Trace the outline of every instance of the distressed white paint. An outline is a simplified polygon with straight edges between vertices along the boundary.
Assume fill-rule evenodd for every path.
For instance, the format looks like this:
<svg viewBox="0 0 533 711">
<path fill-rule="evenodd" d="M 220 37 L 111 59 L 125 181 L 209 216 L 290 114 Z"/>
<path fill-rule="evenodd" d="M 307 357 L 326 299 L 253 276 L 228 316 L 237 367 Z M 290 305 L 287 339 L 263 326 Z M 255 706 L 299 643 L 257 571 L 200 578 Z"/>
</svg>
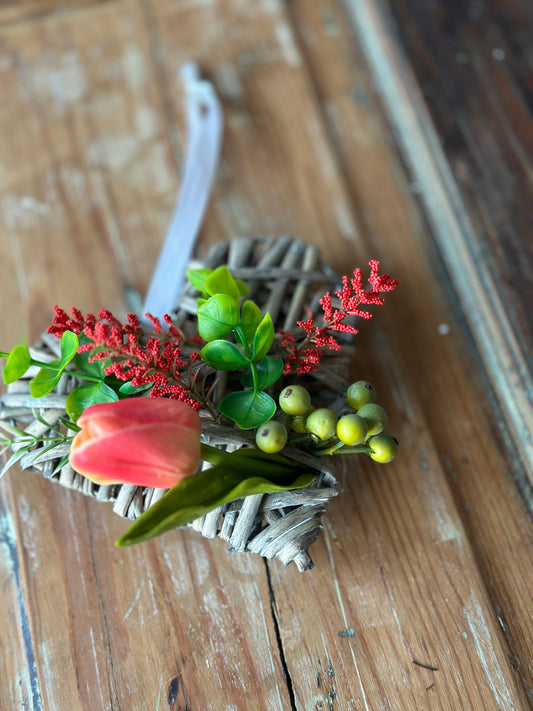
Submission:
<svg viewBox="0 0 533 711">
<path fill-rule="evenodd" d="M 62 108 L 73 103 L 77 102 L 85 96 L 87 91 L 87 80 L 82 62 L 77 52 L 71 51 L 65 53 L 48 55 L 48 61 L 44 61 L 36 65 L 34 76 L 34 83 L 37 94 L 42 94 L 44 99 L 53 99 L 57 108 Z"/>
<path fill-rule="evenodd" d="M 69 202 L 75 203 L 76 210 L 86 213 L 90 211 L 92 203 L 92 197 L 88 187 L 86 174 L 82 170 L 69 166 L 65 165 L 60 167 L 59 172 L 59 179 Z M 52 206 L 54 212 L 64 209 L 62 202 L 55 185 L 51 184 L 46 191 L 46 196 L 48 201 Z"/>
<path fill-rule="evenodd" d="M 244 99 L 244 92 L 243 87 L 240 81 L 238 72 L 234 63 L 226 62 L 221 62 L 216 68 L 216 83 L 218 90 L 222 96 L 236 102 L 240 101 Z"/>
<path fill-rule="evenodd" d="M 149 105 L 145 104 L 141 104 L 136 107 L 134 116 L 136 136 L 143 141 L 148 141 L 157 136 L 159 128 L 159 122 L 157 112 Z"/>
<path fill-rule="evenodd" d="M 136 606 L 141 594 L 144 584 L 144 578 L 143 578 L 140 583 L 135 596 L 129 608 L 125 614 L 122 621 L 124 622 L 129 616 L 133 610 Z"/>
<path fill-rule="evenodd" d="M 287 22 L 281 20 L 275 23 L 274 30 L 275 36 L 278 42 L 283 58 L 289 66 L 296 67 L 300 66 L 301 62 L 301 57 L 298 49 L 295 43 L 292 29 Z"/>
<path fill-rule="evenodd" d="M 31 506 L 25 494 L 19 494 L 17 506 L 20 518 L 24 528 L 26 541 L 25 548 L 29 563 L 29 570 L 30 580 L 34 576 L 37 571 L 39 564 L 39 554 L 35 549 L 34 542 L 39 541 L 39 535 L 40 521 L 36 519 L 36 513 L 35 508 Z"/>
<path fill-rule="evenodd" d="M 282 3 L 278 0 L 261 0 L 260 4 L 260 8 L 264 13 L 271 14 L 275 15 L 281 13 L 283 9 Z"/>
<path fill-rule="evenodd" d="M 31 196 L 25 196 L 21 198 L 20 205 L 23 210 L 28 210 L 38 215 L 47 215 L 50 211 L 50 207 L 45 203 L 41 202 L 35 198 Z"/>
<path fill-rule="evenodd" d="M 46 205 L 37 200 L 31 196 L 25 195 L 20 196 L 14 193 L 5 193 L 2 198 L 1 207 L 3 221 L 8 229 L 15 231 L 20 229 L 25 230 L 29 230 L 33 229 L 39 225 L 42 219 L 42 215 L 50 212 Z"/>
<path fill-rule="evenodd" d="M 335 589 L 341 612 L 345 628 L 350 627 L 347 618 L 338 581 L 334 556 L 331 546 L 329 530 L 331 525 L 327 522 L 324 528 L 324 538 L 328 554 L 328 558 L 332 569 L 332 576 L 335 585 Z M 356 672 L 362 699 L 365 711 L 370 711 L 368 700 L 355 654 L 351 640 L 347 639 L 353 664 Z"/>
<path fill-rule="evenodd" d="M 305 117 L 305 126 L 308 132 L 311 144 L 316 158 L 315 164 L 317 172 L 319 170 L 324 178 L 329 181 L 336 176 L 336 167 L 333 161 L 330 148 L 325 139 L 323 125 L 319 121 L 315 115 L 310 115 Z"/>
<path fill-rule="evenodd" d="M 462 547 L 462 533 L 450 515 L 447 498 L 439 487 L 436 477 L 432 476 L 428 476 L 423 479 L 424 494 L 430 505 L 431 510 L 427 518 L 432 531 L 432 534 L 439 543 L 455 541 Z M 423 459 L 422 464 L 429 468 Z"/>
<path fill-rule="evenodd" d="M 127 86 L 133 91 L 137 91 L 141 89 L 146 85 L 148 73 L 147 66 L 147 58 L 146 54 L 133 44 L 129 44 L 126 49 L 122 57 L 122 70 Z"/>
<path fill-rule="evenodd" d="M 490 689 L 498 708 L 502 711 L 509 711 L 514 708 L 512 696 L 507 686 L 504 674 L 498 660 L 490 631 L 484 616 L 482 608 L 473 592 L 463 610 L 476 650 L 477 656 L 480 661 Z"/>
<path fill-rule="evenodd" d="M 126 135 L 120 136 L 107 133 L 103 133 L 90 142 L 88 149 L 89 160 L 93 165 L 105 167 L 117 172 L 122 172 L 132 163 L 139 153 L 139 144 L 136 136 L 132 135 Z"/>
<path fill-rule="evenodd" d="M 343 238 L 353 241 L 356 239 L 358 234 L 356 226 L 351 214 L 344 200 L 335 200 L 333 206 L 336 222 Z"/>
<path fill-rule="evenodd" d="M 16 533 L 13 519 L 8 508 L 6 514 L 0 515 L 0 566 L 2 585 L 7 586 L 11 582 L 15 587 L 13 599 L 17 598 L 22 592 L 17 588 L 17 578 L 13 557 L 16 553 Z M 24 708 L 34 695 L 34 690 L 32 686 L 32 674 L 36 677 L 37 671 L 33 663 L 31 669 L 27 662 L 22 664 L 20 659 L 18 665 L 20 671 L 9 683 L 10 695 L 14 702 L 19 702 L 19 707 Z M 12 631 L 10 630 L 15 651 L 24 649 L 23 633 L 22 629 L 24 622 L 19 613 L 23 611 L 23 601 L 20 605 L 15 604 L 12 614 L 7 618 L 11 623 Z M 37 689 L 37 695 L 35 710 L 40 711 L 40 689 Z"/>
</svg>

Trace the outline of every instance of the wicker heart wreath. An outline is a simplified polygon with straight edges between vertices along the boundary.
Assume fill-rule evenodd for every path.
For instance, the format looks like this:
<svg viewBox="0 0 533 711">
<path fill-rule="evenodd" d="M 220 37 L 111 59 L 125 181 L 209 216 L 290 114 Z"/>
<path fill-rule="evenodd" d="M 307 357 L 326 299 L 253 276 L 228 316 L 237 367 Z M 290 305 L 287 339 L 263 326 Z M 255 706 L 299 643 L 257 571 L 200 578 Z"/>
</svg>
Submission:
<svg viewBox="0 0 533 711">
<path fill-rule="evenodd" d="M 369 382 L 347 383 L 348 368 L 354 353 L 355 318 L 370 318 L 366 305 L 383 303 L 383 294 L 395 288 L 397 281 L 379 273 L 379 262 L 370 262 L 369 286 L 364 289 L 360 269 L 341 279 L 321 262 L 317 248 L 286 237 L 273 240 L 240 239 L 216 245 L 201 264 L 192 264 L 176 310 L 162 320 L 147 315 L 144 323 L 131 313 L 123 324 L 107 311 L 85 316 L 73 308 L 70 315 L 56 307 L 56 316 L 41 342 L 30 350 L 21 344 L 8 353 L 3 378 L 8 387 L 0 402 L 0 420 L 5 448 L 13 451 L 3 471 L 14 463 L 104 502 L 112 502 L 115 513 L 135 521 L 117 543 L 122 546 L 140 542 L 178 526 L 189 525 L 207 538 L 222 537 L 235 552 L 251 552 L 308 570 L 313 564 L 307 550 L 321 533 L 321 515 L 337 490 L 328 455 L 365 453 L 378 462 L 391 461 L 398 442 L 383 433 L 386 417 Z"/>
</svg>

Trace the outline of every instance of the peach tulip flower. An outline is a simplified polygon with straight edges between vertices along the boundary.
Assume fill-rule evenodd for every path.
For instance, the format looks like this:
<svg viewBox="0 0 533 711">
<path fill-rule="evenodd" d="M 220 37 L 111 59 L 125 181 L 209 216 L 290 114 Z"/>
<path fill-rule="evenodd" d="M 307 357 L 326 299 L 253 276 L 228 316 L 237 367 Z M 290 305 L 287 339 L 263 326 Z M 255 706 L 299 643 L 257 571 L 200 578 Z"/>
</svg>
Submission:
<svg viewBox="0 0 533 711">
<path fill-rule="evenodd" d="M 177 400 L 148 398 L 127 398 L 114 402 L 97 404 L 87 407 L 76 423 L 82 428 L 73 439 L 69 460 L 72 468 L 97 484 L 127 483 L 135 485 L 162 488 L 170 488 L 196 472 L 200 457 L 200 437 L 201 425 L 199 416 L 190 406 Z"/>
</svg>

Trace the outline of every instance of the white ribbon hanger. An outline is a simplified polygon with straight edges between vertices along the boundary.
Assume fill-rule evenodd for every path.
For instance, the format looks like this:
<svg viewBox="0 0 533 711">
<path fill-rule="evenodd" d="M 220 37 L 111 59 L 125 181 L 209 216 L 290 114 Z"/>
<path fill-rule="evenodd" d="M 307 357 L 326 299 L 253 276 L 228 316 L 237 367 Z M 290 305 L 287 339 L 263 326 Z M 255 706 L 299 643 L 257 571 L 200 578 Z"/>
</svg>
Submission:
<svg viewBox="0 0 533 711">
<path fill-rule="evenodd" d="M 180 193 L 171 224 L 145 299 L 143 311 L 159 318 L 176 307 L 206 208 L 214 179 L 219 158 L 223 128 L 223 116 L 220 102 L 212 84 L 201 78 L 197 64 L 189 63 L 182 66 L 181 75 L 185 85 L 186 119 L 188 146 Z"/>
</svg>

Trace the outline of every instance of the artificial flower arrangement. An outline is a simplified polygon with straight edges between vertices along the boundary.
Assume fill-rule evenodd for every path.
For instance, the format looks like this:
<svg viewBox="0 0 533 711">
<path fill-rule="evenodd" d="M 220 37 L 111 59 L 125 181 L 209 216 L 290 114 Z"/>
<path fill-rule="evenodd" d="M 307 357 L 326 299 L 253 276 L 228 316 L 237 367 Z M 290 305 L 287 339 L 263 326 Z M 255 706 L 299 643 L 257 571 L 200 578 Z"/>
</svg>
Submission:
<svg viewBox="0 0 533 711">
<path fill-rule="evenodd" d="M 383 304 L 385 294 L 396 288 L 397 280 L 379 272 L 379 261 L 372 261 L 366 287 L 360 268 L 340 280 L 327 269 L 317 270 L 315 260 L 308 269 L 257 269 L 207 263 L 187 272 L 189 283 L 178 312 L 160 319 L 146 314 L 143 320 L 131 312 L 124 323 L 105 309 L 96 316 L 72 308 L 70 314 L 57 306 L 47 335 L 48 351 L 19 345 L 0 355 L 8 359 L 2 373 L 9 392 L 3 397 L 0 418 L 4 450 L 13 450 L 1 474 L 16 462 L 52 478 L 83 479 L 83 490 L 102 500 L 115 500 L 151 491 L 145 506 L 125 514 L 135 520 L 117 542 L 120 547 L 141 542 L 180 526 L 193 525 L 210 537 L 221 534 L 237 550 L 250 550 L 288 562 L 294 559 L 301 571 L 313 565 L 305 551 L 322 530 L 318 520 L 329 497 L 335 494 L 334 479 L 324 462 L 333 455 L 365 454 L 377 462 L 389 462 L 395 455 L 398 441 L 383 432 L 387 419 L 371 384 L 362 380 L 349 384 L 324 363 L 352 346 L 357 318 L 371 319 L 370 306 Z M 313 279 L 338 286 L 316 295 Z M 290 244 L 281 251 L 279 241 L 267 248 L 286 256 Z M 239 519 L 246 520 L 246 534 L 238 538 Z M 260 292 L 259 283 L 270 288 L 269 299 Z M 248 250 L 264 250 L 266 245 L 254 243 Z M 297 307 L 304 312 L 290 324 Z M 58 340 L 54 356 L 51 337 Z M 310 249 L 297 242 L 296 249 Z M 257 514 L 262 501 L 264 515 Z"/>
</svg>

